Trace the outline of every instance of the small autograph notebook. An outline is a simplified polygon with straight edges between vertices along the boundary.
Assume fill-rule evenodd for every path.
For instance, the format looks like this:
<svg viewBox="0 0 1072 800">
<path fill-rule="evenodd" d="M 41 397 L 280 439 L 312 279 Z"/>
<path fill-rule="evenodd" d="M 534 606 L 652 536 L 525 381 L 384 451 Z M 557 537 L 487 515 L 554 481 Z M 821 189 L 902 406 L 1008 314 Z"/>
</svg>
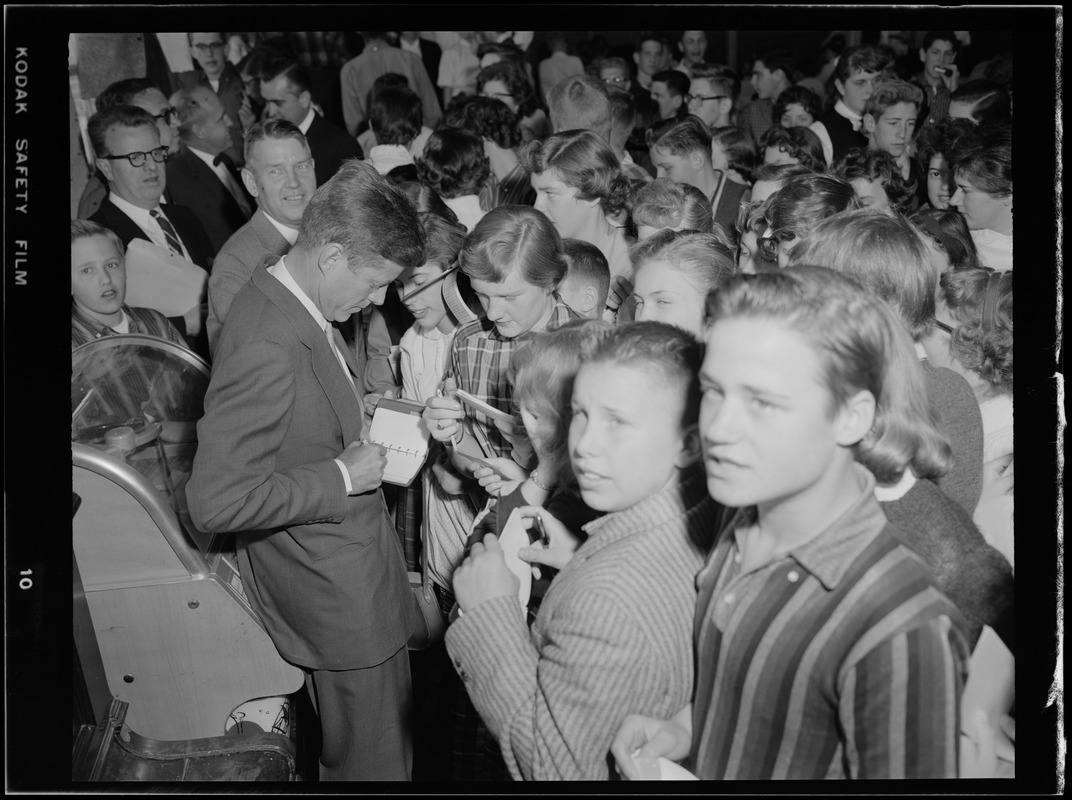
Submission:
<svg viewBox="0 0 1072 800">
<path fill-rule="evenodd" d="M 430 434 L 422 417 L 424 405 L 413 401 L 402 399 L 384 398 L 379 401 L 368 434 L 368 440 L 387 448 L 387 462 L 383 478 L 384 482 L 402 486 L 409 486 L 420 471 L 428 455 Z"/>
</svg>

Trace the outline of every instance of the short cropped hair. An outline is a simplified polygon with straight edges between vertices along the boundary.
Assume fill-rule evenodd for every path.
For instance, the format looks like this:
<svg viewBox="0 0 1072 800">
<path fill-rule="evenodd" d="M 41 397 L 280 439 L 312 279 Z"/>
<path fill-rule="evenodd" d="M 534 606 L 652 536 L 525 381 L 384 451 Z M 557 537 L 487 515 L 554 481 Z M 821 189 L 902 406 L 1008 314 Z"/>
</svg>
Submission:
<svg viewBox="0 0 1072 800">
<path fill-rule="evenodd" d="M 693 79 L 703 79 L 707 80 L 712 89 L 725 93 L 735 104 L 739 96 L 741 85 L 740 78 L 734 70 L 726 65 L 714 63 L 703 63 L 692 66 L 691 73 Z"/>
<path fill-rule="evenodd" d="M 874 209 L 864 208 L 832 216 L 818 223 L 789 255 L 789 266 L 800 265 L 820 266 L 851 275 L 863 286 L 888 303 L 898 314 L 914 341 L 918 341 L 931 329 L 935 313 L 935 297 L 937 276 L 932 268 L 926 246 L 913 226 L 901 216 Z"/>
<path fill-rule="evenodd" d="M 306 137 L 297 126 L 290 122 L 281 118 L 257 121 L 244 132 L 244 160 L 247 164 L 251 159 L 255 145 L 264 140 L 275 140 L 294 139 L 298 140 L 306 151 L 311 153 Z"/>
<path fill-rule="evenodd" d="M 998 83 L 985 79 L 977 79 L 965 83 L 950 95 L 950 102 L 956 102 L 971 106 L 971 117 L 976 123 L 993 122 L 1008 122 L 1011 117 L 1011 108 L 1008 92 Z"/>
<path fill-rule="evenodd" d="M 708 233 L 712 231 L 713 220 L 711 204 L 699 189 L 688 184 L 676 183 L 668 178 L 659 178 L 646 184 L 638 190 L 633 199 L 632 217 L 635 224 L 658 228 L 679 228 Z"/>
<path fill-rule="evenodd" d="M 909 221 L 914 225 L 919 233 L 931 241 L 943 252 L 947 255 L 950 267 L 955 269 L 980 267 L 977 250 L 964 217 L 956 208 L 942 209 L 927 208 L 917 211 L 909 217 Z"/>
<path fill-rule="evenodd" d="M 989 124 L 978 126 L 975 130 L 958 140 L 952 167 L 955 175 L 962 176 L 983 191 L 998 197 L 1006 197 L 1013 193 L 1012 166 L 1012 124 Z"/>
<path fill-rule="evenodd" d="M 447 199 L 476 194 L 487 181 L 490 174 L 489 160 L 484 151 L 482 140 L 471 132 L 459 128 L 440 127 L 429 136 L 421 158 L 417 162 L 418 178 L 433 187 L 442 198 Z"/>
<path fill-rule="evenodd" d="M 1000 272 L 986 267 L 947 270 L 941 277 L 941 286 L 946 304 L 955 320 L 959 323 L 953 331 L 950 344 L 951 354 L 964 366 L 977 374 L 998 393 L 1011 395 L 1013 388 L 1013 271 Z"/>
<path fill-rule="evenodd" d="M 784 128 L 775 123 L 764 135 L 760 146 L 764 149 L 769 148 L 775 148 L 797 159 L 798 163 L 815 172 L 824 172 L 827 166 L 820 139 L 814 132 L 807 128 L 802 127 Z"/>
<path fill-rule="evenodd" d="M 96 113 L 88 120 L 88 134 L 95 154 L 98 158 L 109 154 L 106 145 L 106 133 L 113 127 L 135 128 L 144 126 L 151 127 L 154 132 L 158 132 L 156 120 L 153 116 L 140 107 L 129 105 L 117 105 Z"/>
<path fill-rule="evenodd" d="M 685 230 L 662 230 L 646 240 L 635 245 L 630 255 L 636 274 L 648 263 L 655 261 L 665 262 L 680 273 L 702 298 L 737 270 L 733 250 L 716 234 Z"/>
<path fill-rule="evenodd" d="M 950 42 L 955 52 L 959 47 L 959 41 L 953 31 L 927 31 L 922 39 L 921 48 L 925 50 L 929 49 L 935 41 L 946 41 Z"/>
<path fill-rule="evenodd" d="M 850 277 L 822 267 L 798 266 L 776 271 L 733 276 L 707 298 L 708 323 L 738 318 L 768 320 L 787 326 L 814 350 L 822 369 L 821 379 L 831 396 L 830 415 L 835 414 L 857 391 L 869 391 L 877 403 L 872 431 L 853 447 L 854 457 L 884 485 L 897 482 L 909 466 L 919 478 L 936 478 L 946 473 L 952 465 L 952 447 L 938 428 L 938 416 L 928 396 L 924 373 L 911 340 L 889 306 Z"/>
<path fill-rule="evenodd" d="M 119 105 L 133 105 L 134 98 L 146 91 L 159 88 L 155 82 L 147 77 L 142 78 L 131 78 L 118 81 L 108 85 L 96 98 L 96 110 L 100 112 Z"/>
<path fill-rule="evenodd" d="M 81 239 L 99 235 L 104 236 L 112 242 L 121 258 L 125 253 L 125 245 L 118 235 L 110 229 L 94 221 L 81 219 L 71 219 L 71 245 Z"/>
<path fill-rule="evenodd" d="M 645 42 L 654 41 L 660 44 L 661 48 L 665 51 L 670 50 L 672 46 L 667 36 L 661 32 L 653 31 L 644 31 L 638 37 L 635 44 L 635 52 L 640 53 Z"/>
<path fill-rule="evenodd" d="M 712 133 L 712 143 L 716 143 L 723 148 L 728 160 L 730 168 L 736 170 L 746 181 L 751 182 L 756 165 L 757 157 L 756 143 L 750 134 L 733 125 L 715 129 Z"/>
<path fill-rule="evenodd" d="M 669 154 L 685 156 L 698 151 L 704 154 L 706 160 L 710 161 L 711 145 L 712 137 L 706 125 L 696 115 L 689 115 L 679 121 L 648 146 L 656 147 Z"/>
<path fill-rule="evenodd" d="M 890 202 L 891 208 L 903 213 L 913 199 L 916 188 L 916 182 L 904 179 L 899 165 L 894 157 L 885 151 L 855 148 L 846 152 L 831 168 L 831 174 L 847 182 L 860 178 L 873 182 L 880 182 Z"/>
<path fill-rule="evenodd" d="M 892 60 L 892 53 L 872 45 L 858 45 L 853 47 L 846 48 L 839 57 L 831 77 L 844 83 L 857 71 L 862 71 L 866 73 L 882 73 L 890 67 Z"/>
<path fill-rule="evenodd" d="M 618 87 L 608 87 L 608 98 L 610 102 L 611 118 L 611 137 L 609 141 L 613 147 L 624 147 L 634 127 L 636 118 L 636 105 L 632 93 Z"/>
<path fill-rule="evenodd" d="M 690 80 L 685 74 L 678 70 L 674 69 L 670 69 L 657 73 L 652 76 L 652 81 L 657 82 L 664 83 L 667 87 L 668 92 L 673 96 L 684 97 L 689 91 Z"/>
<path fill-rule="evenodd" d="M 576 238 L 564 238 L 563 243 L 563 252 L 567 266 L 564 280 L 574 278 L 585 285 L 592 285 L 596 290 L 597 309 L 605 306 L 611 280 L 609 264 L 605 255 L 593 244 Z"/>
<path fill-rule="evenodd" d="M 392 87 L 383 89 L 374 95 L 369 111 L 369 123 L 378 144 L 408 146 L 420 135 L 423 119 L 421 98 L 409 88 Z"/>
<path fill-rule="evenodd" d="M 760 181 L 783 182 L 797 176 L 811 174 L 815 172 L 802 164 L 761 164 L 755 170 L 753 183 Z"/>
<path fill-rule="evenodd" d="M 557 132 L 562 131 L 583 129 L 592 131 L 609 142 L 612 128 L 610 104 L 606 87 L 602 81 L 586 75 L 577 75 L 558 82 L 548 93 L 547 102 L 553 130 Z"/>
<path fill-rule="evenodd" d="M 554 170 L 565 184 L 578 190 L 576 196 L 583 200 L 598 200 L 606 213 L 617 213 L 625 206 L 628 197 L 629 181 L 621 172 L 620 163 L 607 141 L 589 130 L 558 131 L 543 141 L 530 141 L 521 150 L 520 161 L 529 174 L 540 174 L 550 169 Z"/>
<path fill-rule="evenodd" d="M 704 345 L 692 334 L 674 325 L 653 321 L 638 321 L 616 325 L 593 350 L 582 357 L 583 364 L 608 364 L 638 368 L 681 390 L 682 409 L 679 425 L 684 432 L 698 423 L 700 400 L 699 374 L 703 359 Z"/>
<path fill-rule="evenodd" d="M 472 279 L 501 283 L 511 274 L 518 273 L 526 283 L 552 291 L 557 288 L 565 274 L 567 265 L 563 253 L 561 237 L 547 216 L 529 206 L 505 205 L 491 210 L 477 224 L 468 237 L 459 258 L 461 270 Z"/>
<path fill-rule="evenodd" d="M 804 86 L 791 86 L 778 95 L 774 103 L 772 117 L 775 125 L 781 125 L 780 120 L 785 113 L 789 105 L 797 104 L 801 106 L 803 110 L 817 120 L 822 112 L 822 99 L 810 89 Z"/>
<path fill-rule="evenodd" d="M 261 64 L 261 79 L 264 82 L 268 83 L 283 75 L 297 95 L 307 91 L 312 92 L 312 82 L 308 70 L 298 61 L 286 56 L 278 55 L 267 59 Z"/>
<path fill-rule="evenodd" d="M 402 192 L 370 165 L 356 159 L 347 159 L 331 179 L 316 190 L 303 217 L 295 248 L 313 251 L 332 242 L 341 246 L 353 272 L 366 262 L 368 254 L 379 256 L 405 268 L 423 265 L 425 237 L 414 206 Z"/>
<path fill-rule="evenodd" d="M 503 83 L 516 102 L 518 116 L 522 118 L 528 117 L 537 109 L 539 104 L 534 90 L 522 68 L 512 60 L 504 59 L 481 69 L 477 76 L 477 88 L 478 92 L 482 91 L 485 85 L 491 81 L 499 81 Z"/>
<path fill-rule="evenodd" d="M 469 131 L 482 139 L 490 140 L 502 149 L 513 149 L 520 145 L 522 141 L 518 117 L 510 108 L 496 98 L 474 97 L 459 109 L 456 118 L 447 123 Z"/>
<path fill-rule="evenodd" d="M 865 106 L 865 114 L 870 114 L 876 121 L 891 107 L 900 103 L 907 103 L 914 104 L 918 110 L 923 106 L 924 98 L 923 92 L 920 87 L 902 80 L 887 80 L 876 84 L 871 95 L 868 99 Z"/>
<path fill-rule="evenodd" d="M 795 79 L 797 70 L 796 59 L 790 50 L 783 48 L 769 48 L 757 53 L 754 60 L 762 63 L 771 73 L 781 70 L 788 81 L 792 83 Z"/>
<path fill-rule="evenodd" d="M 787 240 L 794 237 L 803 238 L 827 217 L 849 210 L 860 208 L 860 203 L 853 188 L 849 183 L 831 175 L 813 173 L 792 178 L 785 183 L 781 189 L 767 200 L 764 215 L 773 237 L 779 240 Z"/>
</svg>

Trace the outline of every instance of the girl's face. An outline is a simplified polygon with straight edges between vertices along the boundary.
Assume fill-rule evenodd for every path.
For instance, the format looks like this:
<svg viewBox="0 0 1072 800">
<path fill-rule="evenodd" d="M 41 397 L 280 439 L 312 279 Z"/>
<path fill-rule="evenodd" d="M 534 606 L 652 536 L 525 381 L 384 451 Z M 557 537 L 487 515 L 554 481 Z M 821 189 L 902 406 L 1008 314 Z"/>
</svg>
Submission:
<svg viewBox="0 0 1072 800">
<path fill-rule="evenodd" d="M 442 282 L 423 291 L 411 294 L 416 290 L 441 274 L 443 270 L 440 264 L 436 262 L 427 263 L 403 275 L 396 283 L 398 293 L 407 309 L 411 312 L 422 331 L 428 331 L 438 328 L 445 334 L 453 328 L 453 322 L 449 316 L 442 293 Z"/>
<path fill-rule="evenodd" d="M 517 113 L 517 103 L 514 96 L 503 81 L 495 80 L 486 82 L 481 92 L 482 96 L 499 100 L 509 107 L 511 111 Z M 499 54 L 495 54 L 496 61 L 500 59 Z M 490 58 L 491 54 L 484 57 L 485 59 Z M 482 63 L 482 67 L 487 65 Z"/>
<path fill-rule="evenodd" d="M 764 163 L 773 165 L 794 164 L 799 164 L 800 160 L 780 147 L 770 146 L 765 149 L 764 158 Z"/>
<path fill-rule="evenodd" d="M 700 426 L 709 494 L 717 501 L 734 508 L 758 505 L 765 512 L 787 502 L 801 508 L 814 508 L 830 488 L 828 478 L 848 451 L 838 443 L 838 413 L 831 414 L 832 396 L 823 381 L 820 360 L 810 345 L 799 335 L 774 319 L 741 317 L 721 320 L 713 325 L 706 338 L 707 347 L 701 371 L 701 399 Z"/>
<path fill-rule="evenodd" d="M 796 103 L 791 103 L 786 106 L 786 109 L 780 120 L 781 126 L 785 128 L 800 127 L 809 127 L 814 121 L 814 117 L 804 109 L 803 105 Z"/>
<path fill-rule="evenodd" d="M 929 203 L 933 209 L 949 209 L 952 192 L 951 172 L 948 164 L 942 154 L 936 154 L 931 157 L 927 171 L 927 192 Z"/>
<path fill-rule="evenodd" d="M 646 261 L 638 267 L 634 279 L 635 321 L 657 321 L 675 325 L 698 337 L 702 336 L 705 311 L 705 293 L 697 289 L 686 277 L 684 273 L 665 260 Z"/>
<path fill-rule="evenodd" d="M 108 317 L 119 312 L 125 300 L 125 265 L 123 257 L 109 237 L 102 235 L 95 235 L 80 238 L 72 243 L 72 296 L 77 307 L 94 318 Z"/>
<path fill-rule="evenodd" d="M 537 195 L 534 207 L 549 217 L 562 238 L 578 238 L 578 234 L 584 230 L 588 221 L 593 213 L 601 213 L 598 200 L 584 200 L 577 198 L 578 189 L 568 185 L 563 181 L 558 171 L 552 168 L 540 173 L 532 173 L 531 184 Z"/>
<path fill-rule="evenodd" d="M 748 274 L 757 274 L 757 270 L 755 262 L 757 255 L 758 247 L 757 234 L 753 231 L 749 230 L 741 234 L 739 242 L 738 267 L 741 272 Z"/>
<path fill-rule="evenodd" d="M 682 430 L 681 419 L 684 409 L 683 389 L 679 381 L 667 380 L 658 368 L 598 362 L 582 365 L 574 384 L 569 440 L 570 458 L 584 502 L 597 511 L 609 512 L 627 509 L 668 486 L 677 478 L 680 469 L 695 460 L 694 429 Z"/>
</svg>

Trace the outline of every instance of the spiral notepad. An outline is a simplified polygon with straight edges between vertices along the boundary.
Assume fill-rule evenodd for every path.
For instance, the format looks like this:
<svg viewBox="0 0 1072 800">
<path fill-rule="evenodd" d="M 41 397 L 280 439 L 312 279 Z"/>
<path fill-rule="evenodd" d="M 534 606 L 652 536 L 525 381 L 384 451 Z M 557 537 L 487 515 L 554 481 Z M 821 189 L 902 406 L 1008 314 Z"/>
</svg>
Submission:
<svg viewBox="0 0 1072 800">
<path fill-rule="evenodd" d="M 410 485 L 425 462 L 429 449 L 429 434 L 422 416 L 425 405 L 412 401 L 401 399 L 384 398 L 378 403 L 367 437 L 370 441 L 387 448 L 387 462 L 383 478 L 383 482 L 404 486 Z"/>
</svg>

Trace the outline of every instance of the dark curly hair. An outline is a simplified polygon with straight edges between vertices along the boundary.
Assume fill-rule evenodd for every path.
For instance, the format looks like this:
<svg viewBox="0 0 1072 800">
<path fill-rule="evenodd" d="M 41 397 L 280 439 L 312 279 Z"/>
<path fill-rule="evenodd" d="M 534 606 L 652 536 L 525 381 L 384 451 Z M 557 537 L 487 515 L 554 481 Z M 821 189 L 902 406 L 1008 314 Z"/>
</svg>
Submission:
<svg viewBox="0 0 1072 800">
<path fill-rule="evenodd" d="M 774 124 L 780 126 L 782 117 L 786 112 L 789 105 L 796 104 L 801 105 L 804 111 L 812 116 L 813 120 L 817 120 L 822 113 L 822 100 L 816 93 L 804 86 L 791 86 L 783 91 L 776 99 L 773 109 L 773 116 Z M 764 66 L 769 66 L 764 62 Z"/>
<path fill-rule="evenodd" d="M 952 355 L 966 368 L 976 373 L 999 394 L 1012 394 L 1013 385 L 1013 271 L 1001 272 L 985 267 L 947 270 L 941 277 L 940 282 L 946 304 L 958 325 L 953 331 L 950 346 Z"/>
<path fill-rule="evenodd" d="M 825 172 L 827 166 L 820 138 L 812 131 L 804 127 L 783 128 L 779 124 L 771 127 L 763 137 L 760 146 L 764 151 L 768 148 L 776 148 L 796 159 L 799 164 L 804 166 L 815 172 Z"/>
<path fill-rule="evenodd" d="M 964 217 L 958 210 L 951 209 L 922 209 L 911 215 L 909 220 L 919 232 L 933 242 L 947 255 L 950 267 L 955 269 L 980 267 L 977 250 Z"/>
<path fill-rule="evenodd" d="M 716 143 L 723 148 L 731 169 L 735 170 L 748 182 L 752 182 L 757 159 L 757 153 L 755 141 L 750 134 L 734 126 L 726 126 L 712 131 L 712 144 Z"/>
<path fill-rule="evenodd" d="M 894 157 L 885 151 L 856 148 L 848 151 L 831 167 L 830 174 L 849 183 L 853 180 L 861 178 L 871 182 L 880 182 L 890 202 L 890 208 L 903 213 L 913 199 L 916 188 L 915 181 L 906 181 L 901 174 L 901 170 Z"/>
<path fill-rule="evenodd" d="M 513 61 L 505 59 L 480 70 L 477 76 L 477 92 L 482 92 L 485 85 L 491 81 L 500 81 L 506 86 L 508 91 L 513 97 L 517 106 L 517 115 L 523 119 L 529 116 L 538 108 L 539 104 L 533 88 L 523 70 Z"/>
<path fill-rule="evenodd" d="M 490 176 L 490 163 L 484 152 L 482 140 L 473 133 L 459 128 L 441 127 L 432 133 L 427 142 L 421 159 L 417 163 L 417 171 L 420 180 L 426 183 L 445 200 L 478 193 Z"/>
<path fill-rule="evenodd" d="M 616 214 L 626 207 L 629 196 L 630 182 L 621 172 L 620 163 L 607 141 L 590 130 L 572 130 L 555 133 L 543 141 L 531 141 L 523 147 L 520 154 L 521 163 L 530 174 L 539 174 L 554 168 L 566 185 L 577 189 L 577 198 L 584 200 L 599 199 L 602 209 L 609 214 Z"/>
<path fill-rule="evenodd" d="M 451 122 L 453 126 L 467 130 L 481 138 L 490 140 L 502 149 L 513 149 L 519 146 L 522 140 L 518 117 L 503 103 L 497 99 L 484 97 L 474 97 L 460 108 Z"/>
</svg>

